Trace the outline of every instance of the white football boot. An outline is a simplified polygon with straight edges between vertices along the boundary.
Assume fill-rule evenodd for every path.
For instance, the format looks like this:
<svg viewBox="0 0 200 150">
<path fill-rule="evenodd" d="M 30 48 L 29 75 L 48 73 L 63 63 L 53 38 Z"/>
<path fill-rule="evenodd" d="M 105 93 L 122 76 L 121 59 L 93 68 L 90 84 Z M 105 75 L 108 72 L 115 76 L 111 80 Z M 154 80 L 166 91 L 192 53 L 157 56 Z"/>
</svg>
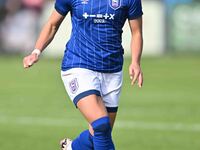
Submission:
<svg viewBox="0 0 200 150">
<path fill-rule="evenodd" d="M 72 142 L 73 141 L 67 138 L 62 140 L 61 139 L 60 144 L 61 150 L 72 150 L 71 146 Z"/>
</svg>

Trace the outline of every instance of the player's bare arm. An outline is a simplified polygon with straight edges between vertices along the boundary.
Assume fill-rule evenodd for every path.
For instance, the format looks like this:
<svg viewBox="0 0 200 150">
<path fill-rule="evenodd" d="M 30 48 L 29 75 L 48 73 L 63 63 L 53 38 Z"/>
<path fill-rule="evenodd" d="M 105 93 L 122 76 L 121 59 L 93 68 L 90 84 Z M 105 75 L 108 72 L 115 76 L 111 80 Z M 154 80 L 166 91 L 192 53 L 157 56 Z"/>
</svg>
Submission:
<svg viewBox="0 0 200 150">
<path fill-rule="evenodd" d="M 23 62 L 24 68 L 28 68 L 32 66 L 32 65 L 38 61 L 40 53 L 50 44 L 54 37 L 60 25 L 64 19 L 64 16 L 60 15 L 55 9 L 49 18 L 47 22 L 44 26 L 39 36 L 35 46 L 35 50 L 29 55 L 24 58 Z"/>
<path fill-rule="evenodd" d="M 131 39 L 131 56 L 132 60 L 130 65 L 129 70 L 130 77 L 132 81 L 131 82 L 131 83 L 133 86 L 136 81 L 138 82 L 138 85 L 141 89 L 143 82 L 143 76 L 140 64 L 141 57 L 142 53 L 143 45 L 142 25 L 142 17 L 132 20 L 129 20 L 129 24 L 131 31 L 132 38 Z"/>
</svg>

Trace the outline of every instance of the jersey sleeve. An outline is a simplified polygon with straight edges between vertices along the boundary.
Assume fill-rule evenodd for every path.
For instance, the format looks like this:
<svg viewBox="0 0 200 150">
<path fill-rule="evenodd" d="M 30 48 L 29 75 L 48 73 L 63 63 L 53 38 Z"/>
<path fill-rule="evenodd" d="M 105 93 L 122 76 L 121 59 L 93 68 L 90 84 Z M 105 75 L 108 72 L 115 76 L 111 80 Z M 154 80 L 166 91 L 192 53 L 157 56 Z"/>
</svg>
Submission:
<svg viewBox="0 0 200 150">
<path fill-rule="evenodd" d="M 70 5 L 71 0 L 56 0 L 55 3 L 55 8 L 57 12 L 63 16 L 66 16 L 67 14 L 71 9 L 71 3 Z"/>
<path fill-rule="evenodd" d="M 129 5 L 128 14 L 128 18 L 129 20 L 136 19 L 142 16 L 143 14 L 141 0 L 129 0 Z"/>
</svg>

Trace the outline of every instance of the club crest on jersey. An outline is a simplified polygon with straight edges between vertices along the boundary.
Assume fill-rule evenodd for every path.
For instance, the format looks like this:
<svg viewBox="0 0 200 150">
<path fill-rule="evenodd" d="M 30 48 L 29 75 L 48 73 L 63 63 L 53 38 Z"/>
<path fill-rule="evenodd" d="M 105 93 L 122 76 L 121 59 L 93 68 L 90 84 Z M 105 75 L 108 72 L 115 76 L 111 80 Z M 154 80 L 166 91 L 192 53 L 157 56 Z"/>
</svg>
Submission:
<svg viewBox="0 0 200 150">
<path fill-rule="evenodd" d="M 69 86 L 73 95 L 74 94 L 77 92 L 78 88 L 79 87 L 77 78 L 75 78 L 72 80 L 71 81 L 69 84 Z"/>
<path fill-rule="evenodd" d="M 81 3 L 84 4 L 88 4 L 89 0 L 81 0 Z"/>
<path fill-rule="evenodd" d="M 115 10 L 119 8 L 120 8 L 121 4 L 121 0 L 109 0 L 110 7 Z"/>
</svg>

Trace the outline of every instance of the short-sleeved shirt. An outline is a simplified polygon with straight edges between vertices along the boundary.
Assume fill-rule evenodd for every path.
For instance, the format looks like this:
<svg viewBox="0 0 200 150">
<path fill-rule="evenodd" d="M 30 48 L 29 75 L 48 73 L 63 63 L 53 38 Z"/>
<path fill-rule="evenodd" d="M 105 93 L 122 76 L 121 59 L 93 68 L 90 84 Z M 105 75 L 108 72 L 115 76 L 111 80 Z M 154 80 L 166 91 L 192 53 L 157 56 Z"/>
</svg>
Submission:
<svg viewBox="0 0 200 150">
<path fill-rule="evenodd" d="M 62 63 L 62 70 L 65 71 L 72 68 L 84 68 L 100 72 L 111 73 L 118 72 L 122 70 L 124 50 L 122 46 L 122 29 L 127 18 L 130 20 L 140 18 L 143 14 L 142 9 L 141 0 L 56 0 L 55 4 L 55 8 L 58 13 L 64 16 L 66 16 L 69 11 L 71 15 L 72 26 L 72 30 L 70 39 L 67 43 Z"/>
</svg>

